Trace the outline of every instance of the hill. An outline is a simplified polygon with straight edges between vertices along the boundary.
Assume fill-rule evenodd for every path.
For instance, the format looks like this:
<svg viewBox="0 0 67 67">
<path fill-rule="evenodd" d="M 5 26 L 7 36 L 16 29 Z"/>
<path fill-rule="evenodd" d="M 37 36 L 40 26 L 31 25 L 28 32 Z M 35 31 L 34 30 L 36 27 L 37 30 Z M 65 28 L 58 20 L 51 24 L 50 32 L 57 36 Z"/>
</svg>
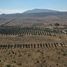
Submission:
<svg viewBox="0 0 67 67">
<path fill-rule="evenodd" d="M 4 25 L 13 26 L 19 26 L 17 25 L 21 26 L 20 25 L 22 26 L 27 25 L 31 25 L 36 23 L 40 23 L 47 24 L 48 23 L 49 24 L 58 23 L 63 24 L 67 24 L 67 12 L 62 12 L 53 10 L 43 9 L 35 9 L 26 11 L 23 13 L 9 14 L 1 14 L 0 17 L 0 25 Z"/>
</svg>

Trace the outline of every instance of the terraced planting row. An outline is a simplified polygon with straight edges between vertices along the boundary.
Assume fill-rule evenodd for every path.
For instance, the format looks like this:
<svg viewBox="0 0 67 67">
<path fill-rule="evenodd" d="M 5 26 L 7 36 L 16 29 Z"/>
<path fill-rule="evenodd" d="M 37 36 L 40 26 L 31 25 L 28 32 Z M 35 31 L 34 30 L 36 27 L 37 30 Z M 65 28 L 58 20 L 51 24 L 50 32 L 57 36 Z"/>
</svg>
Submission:
<svg viewBox="0 0 67 67">
<path fill-rule="evenodd" d="M 18 27 L 1 27 L 0 30 L 0 34 L 4 35 L 2 34 L 9 35 L 50 35 L 63 34 L 67 34 L 63 32 L 62 31 L 57 29 L 56 31 L 56 29 L 44 28 L 38 28 L 34 27 L 36 28 L 32 27 L 29 28 L 27 27 L 22 28 Z"/>
<path fill-rule="evenodd" d="M 42 43 L 38 44 L 13 44 L 15 45 L 7 44 L 0 44 L 0 49 L 4 49 L 9 48 L 7 49 L 12 48 L 50 48 L 53 47 L 51 48 L 58 47 L 62 47 L 67 46 L 67 45 L 66 45 L 63 43 L 46 43 L 40 44 Z"/>
</svg>

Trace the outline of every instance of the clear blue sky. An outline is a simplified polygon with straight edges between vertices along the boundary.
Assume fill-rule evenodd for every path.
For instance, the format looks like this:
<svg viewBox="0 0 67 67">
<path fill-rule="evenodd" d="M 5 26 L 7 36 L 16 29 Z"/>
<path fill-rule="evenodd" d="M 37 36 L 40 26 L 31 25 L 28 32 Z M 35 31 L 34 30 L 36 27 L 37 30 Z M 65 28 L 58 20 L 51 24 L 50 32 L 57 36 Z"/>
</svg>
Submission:
<svg viewBox="0 0 67 67">
<path fill-rule="evenodd" d="M 11 13 L 16 12 L 22 12 L 29 9 L 33 9 L 37 8 L 44 9 L 49 9 L 58 10 L 67 11 L 67 0 L 0 0 L 0 12 L 3 13 L 8 13 L 6 12 L 10 13 L 13 12 Z"/>
</svg>

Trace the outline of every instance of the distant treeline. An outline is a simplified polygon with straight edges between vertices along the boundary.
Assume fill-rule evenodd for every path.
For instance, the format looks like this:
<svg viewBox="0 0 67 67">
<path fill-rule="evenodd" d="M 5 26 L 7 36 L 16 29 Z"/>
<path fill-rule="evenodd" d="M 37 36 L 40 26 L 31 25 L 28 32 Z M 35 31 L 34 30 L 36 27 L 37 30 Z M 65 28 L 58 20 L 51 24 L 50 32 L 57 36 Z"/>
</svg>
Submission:
<svg viewBox="0 0 67 67">
<path fill-rule="evenodd" d="M 40 43 L 38 44 L 13 44 L 15 45 L 9 44 L 0 44 L 0 49 L 4 49 L 9 48 L 7 49 L 12 48 L 49 48 L 54 47 L 52 48 L 56 47 L 55 48 L 59 47 L 63 47 L 66 46 L 65 43 Z"/>
<path fill-rule="evenodd" d="M 3 26 L 5 27 L 0 27 L 0 34 L 7 35 L 26 35 L 24 34 L 29 35 L 47 35 L 60 34 L 65 34 L 60 30 L 56 29 L 44 28 L 31 27 L 22 27 L 24 28 L 19 27 L 15 27 L 7 26 Z"/>
</svg>

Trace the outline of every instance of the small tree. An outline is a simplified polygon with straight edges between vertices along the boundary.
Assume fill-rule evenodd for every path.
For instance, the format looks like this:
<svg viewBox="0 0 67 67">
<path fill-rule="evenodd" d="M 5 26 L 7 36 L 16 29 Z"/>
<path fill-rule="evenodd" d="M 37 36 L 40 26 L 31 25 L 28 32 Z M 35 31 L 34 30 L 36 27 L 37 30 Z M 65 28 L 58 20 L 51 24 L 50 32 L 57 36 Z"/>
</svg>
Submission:
<svg viewBox="0 0 67 67">
<path fill-rule="evenodd" d="M 56 26 L 57 26 L 61 25 L 58 23 L 53 24 Z"/>
<path fill-rule="evenodd" d="M 11 67 L 11 65 L 6 65 L 6 67 Z"/>
</svg>

